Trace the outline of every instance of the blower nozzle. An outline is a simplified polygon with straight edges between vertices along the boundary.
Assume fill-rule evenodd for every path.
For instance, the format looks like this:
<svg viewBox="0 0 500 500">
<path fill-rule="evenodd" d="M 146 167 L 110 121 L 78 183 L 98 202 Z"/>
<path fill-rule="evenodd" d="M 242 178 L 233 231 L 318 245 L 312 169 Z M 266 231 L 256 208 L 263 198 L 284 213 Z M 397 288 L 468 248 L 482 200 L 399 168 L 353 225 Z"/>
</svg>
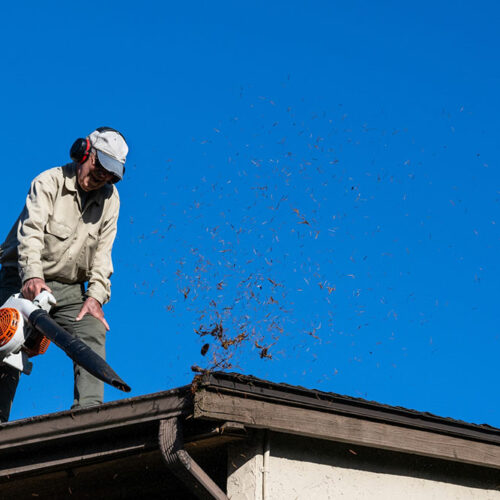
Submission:
<svg viewBox="0 0 500 500">
<path fill-rule="evenodd" d="M 130 392 L 131 388 L 123 381 L 109 365 L 106 361 L 97 354 L 81 340 L 74 337 L 61 327 L 51 318 L 47 312 L 42 309 L 37 309 L 30 314 L 28 320 L 32 326 L 64 351 L 72 360 L 97 378 L 125 392 Z"/>
</svg>

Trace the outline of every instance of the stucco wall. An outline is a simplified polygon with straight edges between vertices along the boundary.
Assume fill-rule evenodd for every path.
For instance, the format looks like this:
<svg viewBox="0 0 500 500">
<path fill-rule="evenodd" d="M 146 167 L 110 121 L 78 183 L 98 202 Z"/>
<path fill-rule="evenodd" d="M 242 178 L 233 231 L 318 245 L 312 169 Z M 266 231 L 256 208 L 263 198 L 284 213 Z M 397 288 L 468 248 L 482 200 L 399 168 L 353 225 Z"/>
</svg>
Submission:
<svg viewBox="0 0 500 500">
<path fill-rule="evenodd" d="M 268 481 L 268 498 L 262 499 L 263 433 L 259 432 L 248 442 L 232 447 L 229 453 L 228 497 L 232 500 L 291 500 L 296 499 L 315 500 L 344 498 L 351 500 L 403 499 L 412 500 L 500 500 L 500 471 L 486 470 L 475 467 L 363 448 L 281 434 L 270 434 L 270 455 Z"/>
<path fill-rule="evenodd" d="M 250 437 L 248 441 L 235 444 L 229 448 L 228 465 L 228 469 L 227 494 L 231 500 L 262 500 L 262 496 L 263 434 L 259 432 Z"/>
</svg>

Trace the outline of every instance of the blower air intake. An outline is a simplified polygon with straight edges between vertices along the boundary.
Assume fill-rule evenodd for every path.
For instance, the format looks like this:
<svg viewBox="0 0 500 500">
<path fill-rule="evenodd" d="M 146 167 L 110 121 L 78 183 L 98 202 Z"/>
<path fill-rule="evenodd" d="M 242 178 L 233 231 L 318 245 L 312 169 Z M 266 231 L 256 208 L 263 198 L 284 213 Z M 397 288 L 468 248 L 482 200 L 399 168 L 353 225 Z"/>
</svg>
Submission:
<svg viewBox="0 0 500 500">
<path fill-rule="evenodd" d="M 12 338 L 17 330 L 20 318 L 20 314 L 18 310 L 14 308 L 4 308 L 0 310 L 0 347 L 1 347 L 8 343 Z"/>
</svg>

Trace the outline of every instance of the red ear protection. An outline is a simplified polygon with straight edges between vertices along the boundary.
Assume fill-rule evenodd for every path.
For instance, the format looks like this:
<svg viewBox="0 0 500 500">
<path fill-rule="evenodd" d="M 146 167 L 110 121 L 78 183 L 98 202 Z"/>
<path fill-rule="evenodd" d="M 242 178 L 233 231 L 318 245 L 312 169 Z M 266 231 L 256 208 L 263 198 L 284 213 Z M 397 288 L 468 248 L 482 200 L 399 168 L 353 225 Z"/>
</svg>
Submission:
<svg viewBox="0 0 500 500">
<path fill-rule="evenodd" d="M 77 163 L 81 164 L 85 162 L 88 158 L 90 154 L 91 148 L 91 144 L 88 138 L 78 138 L 73 144 L 70 150 L 70 155 L 71 159 Z"/>
</svg>

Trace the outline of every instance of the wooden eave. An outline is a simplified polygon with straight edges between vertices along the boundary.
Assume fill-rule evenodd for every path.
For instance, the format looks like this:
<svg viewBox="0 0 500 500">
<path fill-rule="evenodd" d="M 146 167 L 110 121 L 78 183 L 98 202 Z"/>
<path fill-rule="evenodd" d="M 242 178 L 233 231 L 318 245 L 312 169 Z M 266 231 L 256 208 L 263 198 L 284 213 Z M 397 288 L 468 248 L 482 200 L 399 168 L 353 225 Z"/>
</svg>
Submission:
<svg viewBox="0 0 500 500">
<path fill-rule="evenodd" d="M 500 469 L 500 430 L 487 426 L 480 426 L 402 408 L 397 408 L 329 393 L 323 393 L 232 374 L 217 373 L 204 376 L 194 397 L 194 419 L 229 420 L 251 428 L 257 428 L 315 438 L 423 456 L 486 467 Z"/>
</svg>

